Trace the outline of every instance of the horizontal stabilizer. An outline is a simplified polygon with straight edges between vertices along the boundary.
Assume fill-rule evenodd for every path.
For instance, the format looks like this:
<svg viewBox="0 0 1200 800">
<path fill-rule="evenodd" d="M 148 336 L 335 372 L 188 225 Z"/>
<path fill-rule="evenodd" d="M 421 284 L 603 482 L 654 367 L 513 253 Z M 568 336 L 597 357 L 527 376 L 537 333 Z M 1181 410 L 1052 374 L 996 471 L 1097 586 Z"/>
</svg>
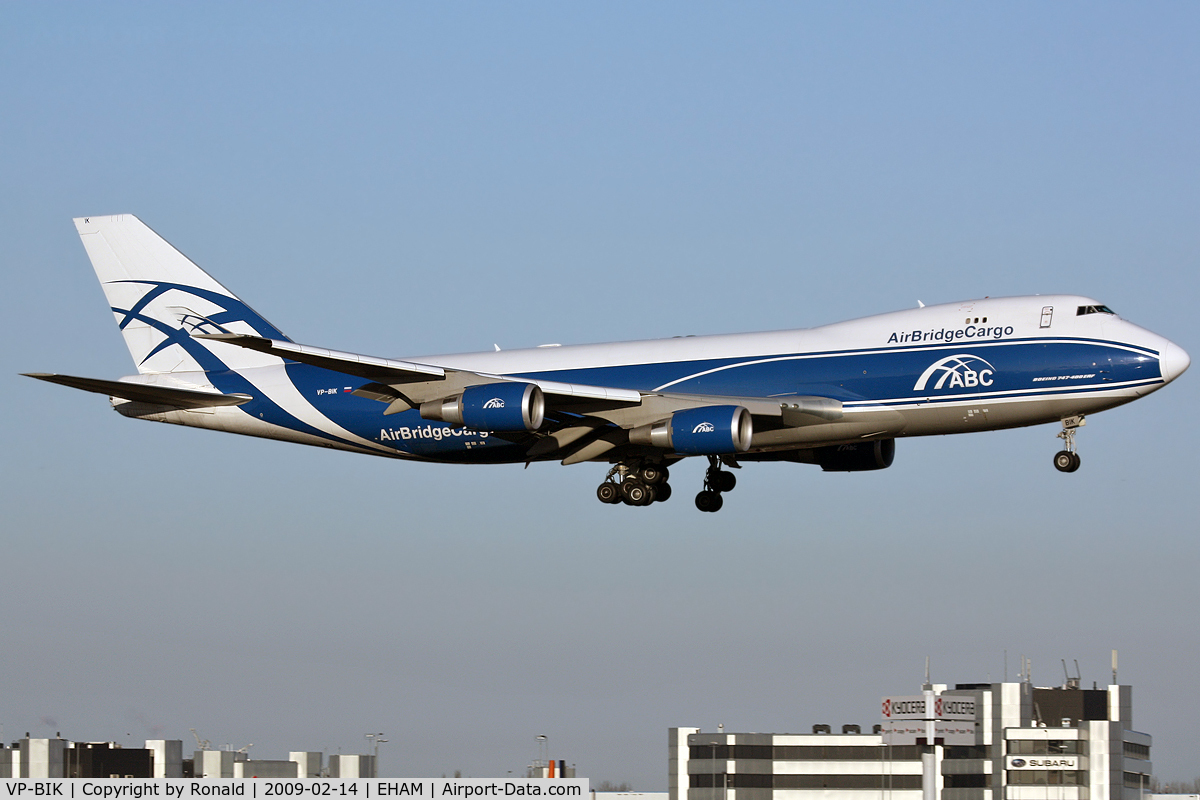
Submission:
<svg viewBox="0 0 1200 800">
<path fill-rule="evenodd" d="M 26 376 L 87 391 L 132 401 L 191 409 L 241 405 L 254 399 L 250 395 L 222 393 L 162 386 L 43 373 L 22 373 Z"/>
<path fill-rule="evenodd" d="M 445 370 L 438 367 L 360 355 L 248 335 L 236 334 L 196 334 L 194 338 L 222 342 L 343 373 L 386 382 L 423 381 L 445 378 Z"/>
</svg>

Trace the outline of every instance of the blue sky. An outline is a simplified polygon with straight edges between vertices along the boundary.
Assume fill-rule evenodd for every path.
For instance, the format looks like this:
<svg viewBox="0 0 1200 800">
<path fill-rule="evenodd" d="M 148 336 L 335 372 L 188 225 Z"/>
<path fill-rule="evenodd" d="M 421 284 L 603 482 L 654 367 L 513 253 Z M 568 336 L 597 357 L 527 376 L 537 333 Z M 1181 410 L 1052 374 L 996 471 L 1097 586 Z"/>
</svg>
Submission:
<svg viewBox="0 0 1200 800">
<path fill-rule="evenodd" d="M 936 681 L 998 680 L 1029 655 L 1039 685 L 1062 682 L 1060 659 L 1079 659 L 1085 684 L 1108 682 L 1110 649 L 1121 650 L 1121 681 L 1135 684 L 1135 726 L 1154 735 L 1155 772 L 1166 781 L 1194 777 L 1196 628 L 1197 382 L 1194 374 L 1138 403 L 1091 418 L 1078 438 L 1085 465 L 1072 476 L 1053 471 L 1054 427 L 901 442 L 892 470 L 830 476 L 800 465 L 749 465 L 720 515 L 699 515 L 689 502 L 701 465 L 675 470 L 679 501 L 641 510 L 597 504 L 601 465 L 474 468 L 411 465 L 122 419 L 99 398 L 18 377 L 25 370 L 115 378 L 133 370 L 69 219 L 82 214 L 135 213 L 297 341 L 385 356 L 809 326 L 927 303 L 1016 294 L 1078 292 L 1198 353 L 1200 10 L 1193 4 L 609 4 L 13 3 L 4 6 L 0 50 L 0 238 L 9 299 L 3 338 L 4 551 L 0 563 L 4 732 L 92 739 L 201 736 L 270 758 L 292 749 L 361 752 L 364 732 L 385 731 L 384 771 L 400 776 L 503 775 L 537 757 L 536 735 L 588 777 L 665 790 L 667 726 L 803 732 L 816 722 L 873 724 L 879 695 L 915 690 L 930 656 Z"/>
</svg>

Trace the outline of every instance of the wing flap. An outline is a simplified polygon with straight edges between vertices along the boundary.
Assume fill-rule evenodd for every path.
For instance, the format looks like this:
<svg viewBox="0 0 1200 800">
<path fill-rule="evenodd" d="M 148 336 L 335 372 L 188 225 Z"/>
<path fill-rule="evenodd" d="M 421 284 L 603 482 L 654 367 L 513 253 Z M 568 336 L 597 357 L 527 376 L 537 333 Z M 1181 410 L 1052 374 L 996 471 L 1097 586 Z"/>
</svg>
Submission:
<svg viewBox="0 0 1200 800">
<path fill-rule="evenodd" d="M 371 393 L 355 392 L 389 404 L 401 400 L 412 408 L 426 401 L 440 398 L 473 384 L 518 381 L 536 384 L 546 394 L 561 398 L 569 398 L 573 410 L 613 408 L 641 404 L 642 394 L 635 390 L 573 384 L 450 369 L 407 361 L 400 361 L 356 354 L 242 334 L 197 334 L 196 338 L 219 341 L 288 359 L 368 379 L 394 390 L 390 395 L 373 386 Z"/>
<path fill-rule="evenodd" d="M 253 396 L 242 394 L 225 394 L 203 390 L 172 387 L 44 373 L 22 373 L 26 376 L 78 389 L 131 401 L 189 409 L 240 405 L 252 400 Z"/>
</svg>

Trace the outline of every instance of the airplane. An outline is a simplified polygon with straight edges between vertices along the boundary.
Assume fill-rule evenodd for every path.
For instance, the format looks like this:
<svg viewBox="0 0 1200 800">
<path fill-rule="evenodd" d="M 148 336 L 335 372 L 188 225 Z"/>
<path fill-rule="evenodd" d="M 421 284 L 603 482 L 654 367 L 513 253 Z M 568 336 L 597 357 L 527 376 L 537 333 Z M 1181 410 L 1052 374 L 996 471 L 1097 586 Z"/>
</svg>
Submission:
<svg viewBox="0 0 1200 800">
<path fill-rule="evenodd" d="M 868 471 L 892 466 L 897 438 L 963 433 L 1059 422 L 1064 447 L 1053 456 L 1054 467 L 1069 474 L 1081 467 L 1074 436 L 1089 415 L 1133 401 L 1177 379 L 1191 364 L 1188 354 L 1173 342 L 1126 321 L 1095 299 L 1070 294 L 995 298 L 925 306 L 805 329 L 595 344 L 396 358 L 336 351 L 294 342 L 133 215 L 81 217 L 74 222 L 139 373 L 116 381 L 43 373 L 25 375 L 107 396 L 117 412 L 129 417 L 417 461 L 464 463 L 600 462 L 611 466 L 595 494 L 603 503 L 648 506 L 671 497 L 670 468 L 686 457 L 706 457 L 709 466 L 694 505 L 706 513 L 720 510 L 743 462 L 813 463 L 826 471 Z"/>
</svg>

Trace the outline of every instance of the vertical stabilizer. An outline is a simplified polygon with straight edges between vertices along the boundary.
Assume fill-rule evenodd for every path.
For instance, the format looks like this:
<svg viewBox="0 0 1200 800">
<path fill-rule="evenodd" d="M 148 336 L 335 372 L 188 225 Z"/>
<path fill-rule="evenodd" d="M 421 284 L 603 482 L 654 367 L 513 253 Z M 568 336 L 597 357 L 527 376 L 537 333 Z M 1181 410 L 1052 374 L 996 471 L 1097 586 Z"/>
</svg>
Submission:
<svg viewBox="0 0 1200 800">
<path fill-rule="evenodd" d="M 280 363 L 278 358 L 222 343 L 191 338 L 192 334 L 239 333 L 289 341 L 282 333 L 133 215 L 75 218 L 75 224 L 139 373 L 160 373 L 240 369 Z"/>
</svg>

